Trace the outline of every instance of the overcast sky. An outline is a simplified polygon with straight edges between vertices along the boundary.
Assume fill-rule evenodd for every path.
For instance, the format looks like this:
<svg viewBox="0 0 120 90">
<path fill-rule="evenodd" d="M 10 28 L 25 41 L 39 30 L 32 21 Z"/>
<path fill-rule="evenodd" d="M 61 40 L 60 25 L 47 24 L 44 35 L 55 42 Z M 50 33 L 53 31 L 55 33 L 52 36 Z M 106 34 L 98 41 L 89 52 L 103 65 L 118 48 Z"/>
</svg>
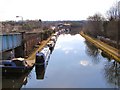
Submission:
<svg viewBox="0 0 120 90">
<path fill-rule="evenodd" d="M 105 15 L 107 10 L 109 10 L 109 8 L 118 0 L 0 0 L 0 20 L 19 20 L 22 18 L 16 18 L 16 16 L 22 16 L 24 20 L 29 19 L 31 20 L 32 19 L 51 20 L 84 20 L 89 16 L 99 12 L 104 15 Z"/>
</svg>

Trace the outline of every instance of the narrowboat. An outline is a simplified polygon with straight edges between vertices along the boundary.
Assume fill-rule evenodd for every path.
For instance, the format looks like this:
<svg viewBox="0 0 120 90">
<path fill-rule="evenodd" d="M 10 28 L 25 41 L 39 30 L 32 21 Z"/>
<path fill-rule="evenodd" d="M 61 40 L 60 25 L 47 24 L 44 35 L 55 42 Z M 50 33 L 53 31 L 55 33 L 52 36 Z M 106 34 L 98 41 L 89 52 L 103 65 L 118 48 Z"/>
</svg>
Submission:
<svg viewBox="0 0 120 90">
<path fill-rule="evenodd" d="M 57 38 L 59 34 L 59 32 L 57 32 L 51 36 L 55 36 Z"/>
<path fill-rule="evenodd" d="M 35 63 L 38 64 L 44 64 L 48 59 L 50 55 L 50 50 L 48 46 L 44 47 L 39 53 L 39 50 L 36 54 L 36 59 Z"/>
<path fill-rule="evenodd" d="M 47 44 L 47 45 L 49 48 L 51 52 L 52 52 L 55 45 L 54 41 L 49 41 Z"/>
<path fill-rule="evenodd" d="M 54 36 L 53 36 L 49 39 L 52 41 L 54 41 L 55 44 L 57 40 L 58 39 Z"/>
<path fill-rule="evenodd" d="M 9 73 L 12 74 L 19 74 L 17 73 L 21 74 L 19 73 L 25 73 L 30 70 L 31 70 L 33 66 L 31 66 L 25 61 L 27 60 L 12 59 L 14 60 L 1 60 L 0 63 L 0 68 L 2 68 L 2 74 L 4 75 Z"/>
</svg>

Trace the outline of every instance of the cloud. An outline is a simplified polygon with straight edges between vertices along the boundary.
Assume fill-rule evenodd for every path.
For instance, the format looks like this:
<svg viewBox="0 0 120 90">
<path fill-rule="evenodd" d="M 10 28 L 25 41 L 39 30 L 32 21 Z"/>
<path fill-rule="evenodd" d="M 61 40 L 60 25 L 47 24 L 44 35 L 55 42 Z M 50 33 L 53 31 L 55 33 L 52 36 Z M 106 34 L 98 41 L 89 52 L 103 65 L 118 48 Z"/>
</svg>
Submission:
<svg viewBox="0 0 120 90">
<path fill-rule="evenodd" d="M 87 60 L 81 60 L 79 64 L 83 66 L 89 66 L 87 65 L 91 66 L 92 64 Z"/>
</svg>

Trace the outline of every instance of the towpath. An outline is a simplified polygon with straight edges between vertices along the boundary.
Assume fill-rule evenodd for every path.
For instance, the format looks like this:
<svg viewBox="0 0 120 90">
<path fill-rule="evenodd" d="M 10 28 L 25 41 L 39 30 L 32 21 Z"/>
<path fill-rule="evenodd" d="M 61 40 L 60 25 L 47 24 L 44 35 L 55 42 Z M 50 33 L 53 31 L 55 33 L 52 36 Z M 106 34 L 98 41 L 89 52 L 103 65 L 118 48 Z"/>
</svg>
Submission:
<svg viewBox="0 0 120 90">
<path fill-rule="evenodd" d="M 35 61 L 35 56 L 37 52 L 42 50 L 43 47 L 44 49 L 44 47 L 50 39 L 51 37 L 46 40 L 44 40 L 41 42 L 41 46 L 40 44 L 39 46 L 35 51 L 34 50 L 30 56 L 29 54 L 29 57 L 25 60 L 27 61 L 29 65 L 34 65 Z"/>
<path fill-rule="evenodd" d="M 85 39 L 86 37 L 86 40 L 90 41 L 92 43 L 96 46 L 104 51 L 114 58 L 116 60 L 120 62 L 120 54 L 117 52 L 120 52 L 120 50 L 117 49 L 99 40 L 91 38 L 91 37 L 87 35 L 82 32 L 79 33 L 82 35 Z"/>
</svg>

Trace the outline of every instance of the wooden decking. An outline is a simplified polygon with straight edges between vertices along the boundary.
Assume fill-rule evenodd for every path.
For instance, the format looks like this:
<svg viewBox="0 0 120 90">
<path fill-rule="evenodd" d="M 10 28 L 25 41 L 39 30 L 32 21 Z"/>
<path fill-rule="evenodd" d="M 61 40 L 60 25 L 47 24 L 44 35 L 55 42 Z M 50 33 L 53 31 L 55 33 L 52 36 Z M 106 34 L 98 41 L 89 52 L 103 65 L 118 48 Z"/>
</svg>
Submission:
<svg viewBox="0 0 120 90">
<path fill-rule="evenodd" d="M 92 43 L 97 47 L 99 48 L 108 54 L 116 60 L 120 62 L 120 54 L 117 52 L 120 52 L 120 50 L 117 49 L 101 41 L 94 38 L 91 38 L 91 37 L 87 35 L 82 32 L 80 32 L 81 36 L 82 36 L 87 40 Z"/>
</svg>

